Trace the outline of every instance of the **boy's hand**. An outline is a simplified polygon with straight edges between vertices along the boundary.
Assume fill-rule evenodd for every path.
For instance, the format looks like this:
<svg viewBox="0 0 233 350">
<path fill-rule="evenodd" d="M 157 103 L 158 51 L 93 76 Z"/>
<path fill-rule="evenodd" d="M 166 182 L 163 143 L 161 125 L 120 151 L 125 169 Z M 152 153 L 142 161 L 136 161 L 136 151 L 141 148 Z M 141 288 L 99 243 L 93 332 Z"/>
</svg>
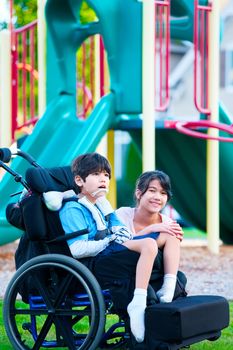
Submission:
<svg viewBox="0 0 233 350">
<path fill-rule="evenodd" d="M 121 226 L 113 226 L 111 229 L 114 233 L 116 237 L 115 241 L 120 244 L 121 244 L 129 240 L 133 239 L 133 235 L 127 227 Z"/>
</svg>

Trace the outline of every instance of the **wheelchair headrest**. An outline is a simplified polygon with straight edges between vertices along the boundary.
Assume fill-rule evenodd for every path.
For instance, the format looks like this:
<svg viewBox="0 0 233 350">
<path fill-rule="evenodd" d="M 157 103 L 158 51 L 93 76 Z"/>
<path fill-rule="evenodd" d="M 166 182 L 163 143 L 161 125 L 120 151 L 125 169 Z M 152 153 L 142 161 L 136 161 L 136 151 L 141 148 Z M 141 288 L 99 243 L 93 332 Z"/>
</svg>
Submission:
<svg viewBox="0 0 233 350">
<path fill-rule="evenodd" d="M 65 167 L 45 168 L 35 168 L 35 167 L 27 169 L 25 177 L 28 184 L 30 188 L 34 191 L 41 193 L 51 191 L 58 191 L 63 192 L 71 189 L 75 190 L 75 185 L 72 174 L 70 165 Z"/>
</svg>

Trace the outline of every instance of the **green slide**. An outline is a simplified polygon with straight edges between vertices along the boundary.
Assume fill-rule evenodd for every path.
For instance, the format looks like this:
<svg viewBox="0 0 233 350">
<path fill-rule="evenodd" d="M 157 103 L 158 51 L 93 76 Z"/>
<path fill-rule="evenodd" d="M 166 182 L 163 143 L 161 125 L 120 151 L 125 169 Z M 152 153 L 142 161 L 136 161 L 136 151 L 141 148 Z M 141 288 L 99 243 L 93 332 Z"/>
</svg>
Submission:
<svg viewBox="0 0 233 350">
<path fill-rule="evenodd" d="M 90 116 L 86 121 L 80 120 L 76 117 L 75 111 L 71 109 L 72 99 L 69 95 L 62 95 L 49 106 L 45 114 L 37 124 L 32 134 L 26 140 L 23 145 L 22 150 L 27 152 L 35 158 L 39 164 L 46 167 L 69 165 L 76 155 L 90 151 L 94 151 L 105 132 L 110 128 L 114 115 L 113 111 L 114 99 L 114 95 L 110 94 L 101 99 Z M 10 194 L 14 193 L 20 190 L 19 186 L 13 179 L 12 175 L 6 174 L 0 184 L 0 188 L 1 198 L 0 202 L 1 206 L 0 217 L 0 245 L 14 240 L 20 236 L 22 232 L 14 228 L 7 223 L 5 216 L 5 208 L 10 199 Z M 26 169 L 29 165 L 24 159 L 17 157 L 12 163 L 11 168 L 23 175 Z M 17 196 L 11 199 L 12 202 L 17 200 Z"/>
</svg>

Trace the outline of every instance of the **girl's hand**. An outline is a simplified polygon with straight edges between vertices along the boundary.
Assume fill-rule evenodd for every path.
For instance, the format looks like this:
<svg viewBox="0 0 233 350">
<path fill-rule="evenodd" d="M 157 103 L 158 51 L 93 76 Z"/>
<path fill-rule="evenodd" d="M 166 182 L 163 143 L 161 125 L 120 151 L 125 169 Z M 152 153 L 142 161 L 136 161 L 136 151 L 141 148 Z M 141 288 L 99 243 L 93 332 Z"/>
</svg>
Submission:
<svg viewBox="0 0 233 350">
<path fill-rule="evenodd" d="M 154 224 L 150 225 L 141 231 L 138 232 L 138 234 L 146 234 L 154 232 L 161 232 L 169 234 L 173 236 L 174 236 L 181 241 L 183 240 L 183 231 L 181 227 L 176 221 L 168 223 L 164 223 Z"/>
<path fill-rule="evenodd" d="M 183 231 L 181 227 L 178 223 L 174 221 L 175 222 L 173 222 L 166 224 L 167 226 L 167 231 L 162 231 L 165 232 L 174 236 L 181 241 L 183 240 Z"/>
</svg>

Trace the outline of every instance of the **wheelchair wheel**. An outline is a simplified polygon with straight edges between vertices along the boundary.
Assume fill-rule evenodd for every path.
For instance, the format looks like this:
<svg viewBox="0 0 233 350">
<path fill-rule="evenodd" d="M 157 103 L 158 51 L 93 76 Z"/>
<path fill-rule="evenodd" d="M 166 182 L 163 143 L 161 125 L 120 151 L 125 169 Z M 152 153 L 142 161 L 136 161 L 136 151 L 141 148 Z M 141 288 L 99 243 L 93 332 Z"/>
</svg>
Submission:
<svg viewBox="0 0 233 350">
<path fill-rule="evenodd" d="M 50 255 L 42 255 L 32 259 L 21 266 L 16 272 L 9 284 L 5 294 L 4 303 L 3 314 L 5 329 L 10 341 L 15 349 L 23 350 L 26 349 L 39 349 L 42 347 L 47 347 L 51 348 L 56 347 L 75 350 L 92 350 L 96 349 L 101 339 L 104 330 L 105 322 L 105 305 L 101 289 L 97 281 L 91 272 L 84 265 L 72 258 L 66 256 L 55 254 Z"/>
</svg>

